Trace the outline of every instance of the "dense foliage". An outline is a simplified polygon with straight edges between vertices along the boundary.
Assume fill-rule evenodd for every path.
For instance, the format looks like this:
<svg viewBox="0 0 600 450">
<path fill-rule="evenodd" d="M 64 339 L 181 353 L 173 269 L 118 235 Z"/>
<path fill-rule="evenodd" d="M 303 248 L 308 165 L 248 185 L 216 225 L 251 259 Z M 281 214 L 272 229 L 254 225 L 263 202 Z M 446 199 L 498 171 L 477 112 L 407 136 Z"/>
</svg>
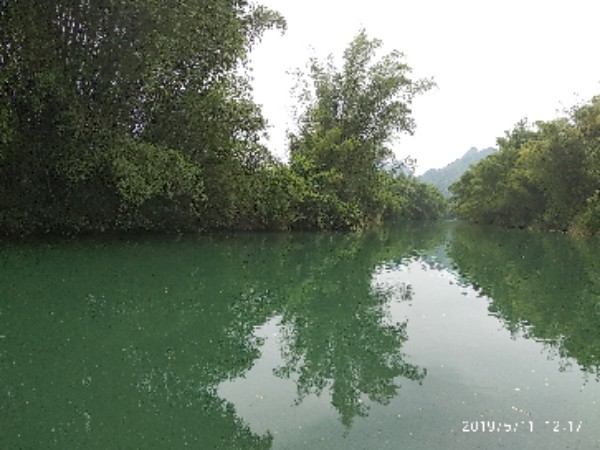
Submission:
<svg viewBox="0 0 600 450">
<path fill-rule="evenodd" d="M 498 139 L 499 151 L 476 164 L 450 188 L 454 195 L 454 211 L 460 216 L 473 221 L 512 227 L 534 228 L 592 234 L 600 232 L 600 95 L 587 103 L 572 108 L 566 117 L 546 122 L 537 122 L 532 126 L 523 121 L 503 138 Z"/>
<path fill-rule="evenodd" d="M 290 135 L 291 145 L 291 170 L 303 178 L 308 186 L 299 201 L 304 226 L 345 228 L 380 222 L 386 215 L 402 214 L 414 217 L 435 216 L 442 207 L 443 200 L 436 191 L 423 187 L 415 180 L 410 180 L 394 165 L 393 154 L 387 145 L 400 132 L 412 133 L 415 127 L 410 108 L 413 97 L 433 87 L 433 82 L 427 79 L 413 80 L 409 78 L 411 68 L 404 62 L 402 53 L 393 51 L 376 62 L 375 56 L 382 43 L 378 39 L 370 40 L 363 29 L 345 51 L 341 69 L 337 68 L 331 58 L 324 63 L 313 59 L 309 62 L 308 75 L 300 74 L 297 91 L 300 108 L 298 130 Z M 419 206 L 414 206 L 412 201 L 419 201 Z M 413 207 L 424 210 L 412 212 Z"/>
<path fill-rule="evenodd" d="M 244 0 L 194 0 L 185 2 L 148 0 L 49 0 L 44 2 L 0 0 L 0 230 L 5 233 L 62 232 L 147 229 L 164 230 L 233 228 L 287 228 L 308 223 L 324 228 L 354 224 L 351 208 L 343 211 L 344 219 L 335 223 L 314 220 L 313 209 L 331 208 L 331 190 L 314 188 L 315 173 L 306 174 L 275 161 L 261 142 L 266 126 L 259 107 L 252 100 L 249 78 L 244 69 L 250 51 L 266 29 L 285 29 L 285 21 L 278 13 Z M 359 190 L 343 187 L 345 195 L 361 194 L 360 204 L 367 208 L 370 201 L 378 204 L 380 171 L 353 173 L 366 179 Z M 396 109 L 388 120 L 401 128 L 410 121 L 407 109 Z M 363 147 L 340 156 L 340 165 L 361 160 Z M 396 92 L 394 87 L 382 86 L 385 96 Z M 327 146 L 325 142 L 314 142 L 315 149 Z M 383 80 L 387 73 L 375 74 Z"/>
<path fill-rule="evenodd" d="M 230 178 L 242 177 L 268 158 L 258 142 L 265 125 L 257 107 L 251 101 L 248 85 L 237 70 L 264 29 L 286 25 L 280 15 L 261 7 L 251 6 L 247 1 L 199 0 L 186 2 L 142 0 L 92 1 L 52 0 L 41 3 L 25 0 L 18 3 L 6 1 L 0 2 L 0 65 L 0 131 L 0 195 L 2 228 L 10 232 L 47 231 L 72 231 L 111 228 L 164 228 L 194 226 L 204 228 L 228 222 L 239 189 Z"/>
</svg>

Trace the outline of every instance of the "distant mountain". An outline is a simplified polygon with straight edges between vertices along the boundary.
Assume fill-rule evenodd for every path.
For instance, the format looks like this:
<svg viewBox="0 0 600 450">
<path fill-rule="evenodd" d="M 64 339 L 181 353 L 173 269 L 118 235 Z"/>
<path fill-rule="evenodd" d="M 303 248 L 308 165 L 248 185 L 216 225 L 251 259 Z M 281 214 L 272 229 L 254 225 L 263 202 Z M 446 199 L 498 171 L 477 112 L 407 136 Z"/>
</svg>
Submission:
<svg viewBox="0 0 600 450">
<path fill-rule="evenodd" d="M 439 188 L 442 193 L 445 197 L 450 197 L 450 193 L 448 187 L 455 182 L 459 180 L 463 173 L 472 165 L 496 151 L 493 147 L 480 150 L 476 148 L 472 148 L 463 155 L 463 156 L 444 167 L 439 169 L 431 169 L 427 171 L 418 178 L 425 183 L 431 184 Z"/>
</svg>

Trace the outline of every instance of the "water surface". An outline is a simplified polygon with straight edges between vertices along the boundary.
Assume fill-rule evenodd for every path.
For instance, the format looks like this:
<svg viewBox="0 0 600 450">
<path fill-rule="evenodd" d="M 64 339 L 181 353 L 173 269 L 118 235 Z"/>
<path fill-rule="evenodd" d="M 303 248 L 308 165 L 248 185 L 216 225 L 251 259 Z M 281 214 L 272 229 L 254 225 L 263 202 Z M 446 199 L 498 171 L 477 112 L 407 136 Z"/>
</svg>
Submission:
<svg viewBox="0 0 600 450">
<path fill-rule="evenodd" d="M 600 243 L 594 239 L 576 239 L 561 235 L 498 230 L 457 223 L 394 225 L 365 234 L 305 233 L 55 240 L 0 244 L 0 448 L 409 448 L 413 449 L 516 448 L 600 448 L 600 252 Z"/>
</svg>

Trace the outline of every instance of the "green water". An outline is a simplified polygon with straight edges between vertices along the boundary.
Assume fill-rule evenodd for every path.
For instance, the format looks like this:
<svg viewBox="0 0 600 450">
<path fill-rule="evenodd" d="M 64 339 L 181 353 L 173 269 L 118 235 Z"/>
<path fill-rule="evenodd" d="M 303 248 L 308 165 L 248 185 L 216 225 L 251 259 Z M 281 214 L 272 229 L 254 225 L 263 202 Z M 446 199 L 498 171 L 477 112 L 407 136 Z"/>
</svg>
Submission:
<svg viewBox="0 0 600 450">
<path fill-rule="evenodd" d="M 398 225 L 361 235 L 309 233 L 87 239 L 0 244 L 0 448 L 123 449 L 227 448 L 488 449 L 600 449 L 600 240 L 576 239 L 561 235 L 498 230 L 457 223 L 432 224 Z"/>
</svg>

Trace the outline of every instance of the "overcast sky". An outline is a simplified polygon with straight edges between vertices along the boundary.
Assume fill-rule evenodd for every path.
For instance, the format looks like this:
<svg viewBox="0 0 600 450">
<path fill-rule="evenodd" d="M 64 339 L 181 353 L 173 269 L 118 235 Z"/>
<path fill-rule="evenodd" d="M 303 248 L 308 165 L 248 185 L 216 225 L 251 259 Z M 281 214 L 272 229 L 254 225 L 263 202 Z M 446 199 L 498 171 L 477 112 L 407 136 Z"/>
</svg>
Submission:
<svg viewBox="0 0 600 450">
<path fill-rule="evenodd" d="M 561 114 L 561 110 L 600 93 L 600 0 L 594 0 L 313 0 L 257 0 L 262 4 L 283 13 L 289 29 L 284 35 L 270 30 L 253 52 L 254 95 L 271 126 L 268 145 L 271 151 L 282 158 L 287 154 L 285 133 L 292 125 L 291 109 L 293 102 L 290 92 L 294 78 L 286 72 L 305 65 L 311 54 L 323 58 L 329 54 L 339 57 L 362 26 L 370 37 L 383 40 L 385 52 L 396 48 L 404 53 L 415 77 L 433 77 L 439 86 L 416 99 L 412 110 L 418 126 L 414 136 L 403 135 L 392 147 L 398 157 L 417 157 L 419 174 L 432 167 L 441 167 L 459 157 L 472 147 L 484 148 L 495 145 L 495 140 L 522 118 L 549 120 Z"/>
</svg>

